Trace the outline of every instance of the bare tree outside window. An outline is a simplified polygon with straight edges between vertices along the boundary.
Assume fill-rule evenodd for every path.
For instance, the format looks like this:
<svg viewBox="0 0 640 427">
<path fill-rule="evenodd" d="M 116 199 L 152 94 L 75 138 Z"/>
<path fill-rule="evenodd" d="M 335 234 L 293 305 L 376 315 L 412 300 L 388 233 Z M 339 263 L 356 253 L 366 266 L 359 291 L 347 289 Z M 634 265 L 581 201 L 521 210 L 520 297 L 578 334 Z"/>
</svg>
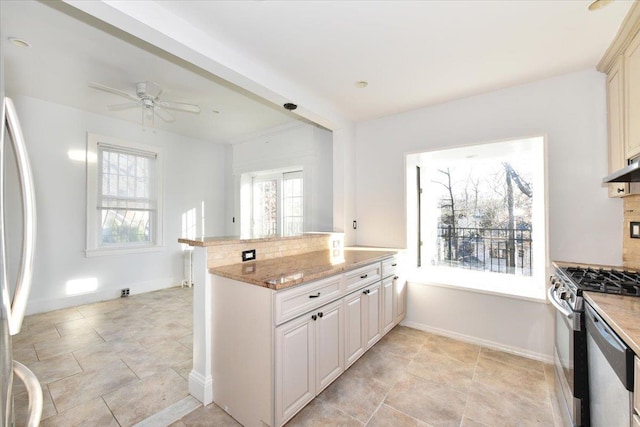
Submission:
<svg viewBox="0 0 640 427">
<path fill-rule="evenodd" d="M 444 266 L 527 276 L 532 275 L 532 202 L 533 196 L 532 171 L 525 156 L 506 159 L 452 162 L 439 164 L 433 167 L 430 184 L 427 188 L 436 202 L 437 229 L 432 264 Z"/>
</svg>

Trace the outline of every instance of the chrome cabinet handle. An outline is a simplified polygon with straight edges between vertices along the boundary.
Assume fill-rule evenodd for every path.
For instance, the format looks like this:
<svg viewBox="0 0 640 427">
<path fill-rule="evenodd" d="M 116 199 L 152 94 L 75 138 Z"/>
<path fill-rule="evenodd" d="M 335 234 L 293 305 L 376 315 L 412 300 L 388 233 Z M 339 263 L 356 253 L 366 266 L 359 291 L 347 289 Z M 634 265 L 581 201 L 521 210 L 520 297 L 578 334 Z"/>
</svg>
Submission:
<svg viewBox="0 0 640 427">
<path fill-rule="evenodd" d="M 28 393 L 29 399 L 27 427 L 39 427 L 43 406 L 43 395 L 41 386 L 37 378 L 32 371 L 22 364 L 14 360 L 13 363 L 13 370 L 15 374 L 24 384 Z"/>
<path fill-rule="evenodd" d="M 13 102 L 6 96 L 4 100 L 7 129 L 15 151 L 22 191 L 22 199 L 24 208 L 23 215 L 23 244 L 22 257 L 9 315 L 9 331 L 12 336 L 19 333 L 21 328 L 31 287 L 34 263 L 36 232 L 36 216 L 35 195 L 33 179 L 26 149 L 25 141 Z M 6 265 L 6 243 L 2 234 L 0 241 L 2 248 L 2 279 L 6 282 L 7 278 Z M 4 230 L 4 219 L 1 219 L 0 227 Z M 3 196 L 0 189 L 0 197 Z"/>
</svg>

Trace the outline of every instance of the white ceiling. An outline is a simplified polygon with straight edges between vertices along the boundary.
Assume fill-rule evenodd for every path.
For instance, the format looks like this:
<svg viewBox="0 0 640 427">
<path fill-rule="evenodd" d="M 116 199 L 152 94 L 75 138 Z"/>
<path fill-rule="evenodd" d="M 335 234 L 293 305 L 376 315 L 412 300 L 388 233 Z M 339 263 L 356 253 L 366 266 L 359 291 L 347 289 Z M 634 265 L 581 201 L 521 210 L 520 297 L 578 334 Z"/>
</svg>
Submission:
<svg viewBox="0 0 640 427">
<path fill-rule="evenodd" d="M 161 0 L 157 4 L 247 56 L 330 101 L 336 109 L 354 121 L 365 120 L 579 70 L 594 68 L 615 35 L 632 2 L 619 0 L 596 12 L 587 11 L 589 0 L 529 0 L 331 1 L 188 1 Z M 366 89 L 356 89 L 354 83 L 363 80 L 370 82 Z"/>
<path fill-rule="evenodd" d="M 594 68 L 616 33 L 632 2 L 617 0 L 598 12 L 587 11 L 588 0 L 556 0 L 342 1 L 161 1 L 154 4 L 235 51 L 312 94 L 352 121 L 365 120 L 579 70 Z M 140 111 L 109 112 L 105 106 L 126 101 L 122 98 L 86 87 L 91 80 L 133 93 L 135 82 L 150 80 L 158 82 L 164 89 L 161 99 L 199 104 L 203 111 L 200 115 L 176 112 L 176 123 L 165 124 L 156 119 L 156 127 L 191 136 L 227 142 L 252 133 L 294 121 L 293 115 L 250 94 L 64 4 L 2 0 L 2 26 L 7 90 L 139 123 Z M 23 50 L 7 43 L 7 36 L 25 38 L 33 47 Z M 357 89 L 353 83 L 364 79 L 370 83 L 366 89 Z"/>
<path fill-rule="evenodd" d="M 171 110 L 176 119 L 174 123 L 164 123 L 156 116 L 155 127 L 175 133 L 218 142 L 232 142 L 237 138 L 296 121 L 295 117 L 283 109 L 263 102 L 217 78 L 96 20 L 64 4 L 32 1 L 2 1 L 2 46 L 5 65 L 5 84 L 8 95 L 25 95 L 141 124 L 141 108 L 122 111 L 109 111 L 106 105 L 127 103 L 125 98 L 87 87 L 89 82 L 96 82 L 135 94 L 135 83 L 148 80 L 158 82 L 163 89 L 160 99 L 198 104 L 202 111 L 199 115 Z M 8 42 L 7 37 L 18 37 L 29 42 L 32 48 L 19 48 Z"/>
</svg>

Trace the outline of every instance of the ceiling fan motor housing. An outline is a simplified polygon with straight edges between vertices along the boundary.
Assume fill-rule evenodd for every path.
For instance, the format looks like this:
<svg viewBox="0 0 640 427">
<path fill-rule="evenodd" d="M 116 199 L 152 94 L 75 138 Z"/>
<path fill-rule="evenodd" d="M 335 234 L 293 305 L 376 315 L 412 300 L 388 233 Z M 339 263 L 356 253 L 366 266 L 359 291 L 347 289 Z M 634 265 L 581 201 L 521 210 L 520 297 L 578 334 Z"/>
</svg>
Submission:
<svg viewBox="0 0 640 427">
<path fill-rule="evenodd" d="M 139 98 L 144 99 L 149 99 L 154 100 L 159 97 L 162 92 L 161 87 L 157 83 L 145 81 L 146 82 L 140 82 L 136 84 L 136 93 Z"/>
</svg>

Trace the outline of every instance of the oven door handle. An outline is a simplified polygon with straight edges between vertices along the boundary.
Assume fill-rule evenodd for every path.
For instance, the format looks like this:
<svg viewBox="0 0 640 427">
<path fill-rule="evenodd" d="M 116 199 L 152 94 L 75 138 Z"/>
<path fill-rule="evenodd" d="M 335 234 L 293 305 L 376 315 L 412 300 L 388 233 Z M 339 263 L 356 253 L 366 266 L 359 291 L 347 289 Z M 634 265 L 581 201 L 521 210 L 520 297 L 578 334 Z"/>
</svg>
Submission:
<svg viewBox="0 0 640 427">
<path fill-rule="evenodd" d="M 557 300 L 555 295 L 553 291 L 554 291 L 555 287 L 553 285 L 549 287 L 547 294 L 548 299 L 555 308 L 566 317 L 569 319 L 573 319 L 573 311 L 562 306 L 558 300 Z"/>
</svg>

